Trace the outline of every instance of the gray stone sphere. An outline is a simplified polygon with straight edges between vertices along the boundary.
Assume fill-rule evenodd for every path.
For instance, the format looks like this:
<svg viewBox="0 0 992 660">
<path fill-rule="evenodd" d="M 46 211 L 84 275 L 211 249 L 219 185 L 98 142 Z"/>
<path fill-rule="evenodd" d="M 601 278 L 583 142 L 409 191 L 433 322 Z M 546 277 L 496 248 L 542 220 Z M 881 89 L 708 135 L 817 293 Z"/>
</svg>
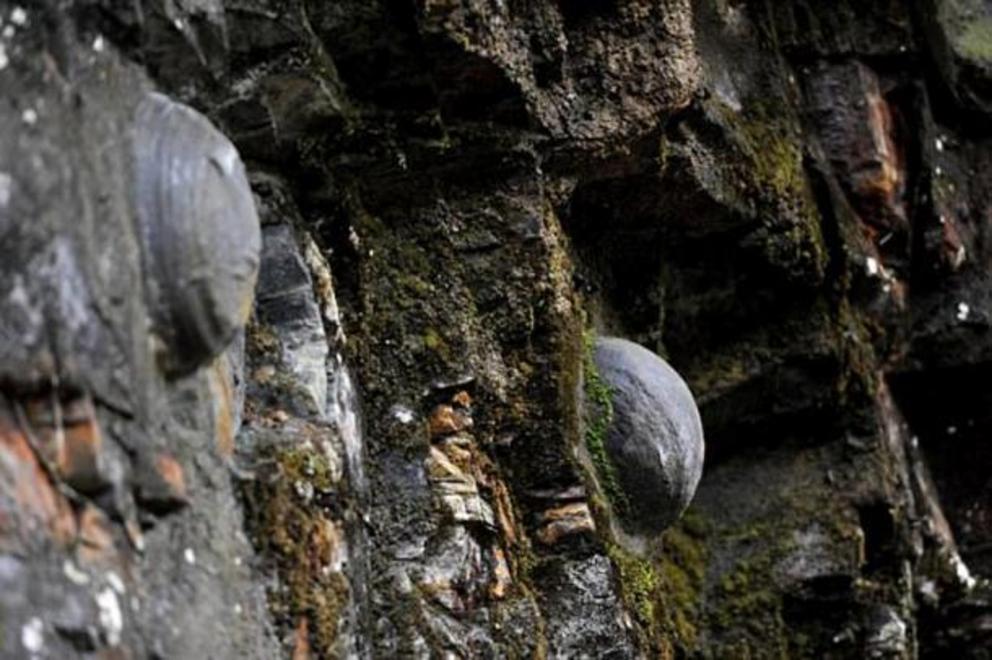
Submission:
<svg viewBox="0 0 992 660">
<path fill-rule="evenodd" d="M 150 93 L 137 109 L 134 131 L 135 205 L 145 264 L 154 334 L 161 340 L 160 362 L 168 374 L 187 373 L 221 353 L 245 322 L 250 310 L 259 265 L 261 240 L 259 221 L 245 170 L 236 148 L 207 118 L 191 108 L 160 94 Z"/>
<path fill-rule="evenodd" d="M 704 441 L 702 425 L 694 397 L 680 375 L 656 354 L 633 342 L 616 337 L 598 337 L 594 345 L 593 361 L 600 378 L 609 387 L 613 413 L 603 441 L 613 475 L 599 475 L 600 481 L 605 477 L 614 479 L 624 502 L 610 502 L 623 532 L 630 535 L 654 537 L 678 519 L 691 501 L 701 477 L 704 457 Z"/>
</svg>

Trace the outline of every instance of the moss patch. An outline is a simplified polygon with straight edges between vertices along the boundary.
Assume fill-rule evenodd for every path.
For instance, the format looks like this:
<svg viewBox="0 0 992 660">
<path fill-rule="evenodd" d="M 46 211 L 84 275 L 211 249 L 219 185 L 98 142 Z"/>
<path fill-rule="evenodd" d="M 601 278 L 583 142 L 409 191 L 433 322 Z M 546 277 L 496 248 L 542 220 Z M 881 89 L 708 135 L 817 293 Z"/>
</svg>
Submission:
<svg viewBox="0 0 992 660">
<path fill-rule="evenodd" d="M 331 470 L 324 456 L 310 447 L 271 448 L 262 454 L 272 472 L 252 482 L 247 488 L 246 496 L 249 514 L 249 528 L 262 555 L 273 562 L 282 587 L 270 591 L 269 602 L 274 618 L 287 637 L 305 619 L 308 623 L 311 645 L 321 657 L 333 657 L 342 610 L 347 602 L 349 587 L 343 574 L 325 569 L 331 564 L 341 539 L 339 530 L 328 515 L 330 492 L 333 484 Z"/>
<path fill-rule="evenodd" d="M 597 478 L 615 514 L 622 518 L 629 510 L 629 502 L 619 483 L 616 467 L 608 455 L 605 444 L 608 431 L 613 419 L 612 390 L 599 374 L 593 358 L 595 342 L 595 335 L 588 331 L 584 337 L 584 390 L 586 407 L 585 436 L 586 447 L 597 472 Z"/>
<path fill-rule="evenodd" d="M 766 263 L 791 281 L 807 285 L 820 285 L 825 274 L 827 253 L 820 226 L 819 214 L 806 175 L 801 144 L 796 137 L 798 121 L 792 114 L 788 100 L 747 99 L 743 109 L 732 108 L 714 97 L 703 102 L 700 122 L 684 135 L 689 163 L 698 171 L 695 176 L 705 187 L 705 192 L 721 205 L 748 220 L 754 228 L 742 244 L 760 253 Z"/>
<path fill-rule="evenodd" d="M 613 544 L 608 545 L 607 551 L 617 570 L 621 595 L 626 606 L 634 615 L 649 639 L 649 643 L 657 655 L 662 658 L 683 657 L 694 650 L 697 644 L 701 609 L 701 596 L 704 585 L 707 558 L 706 545 L 707 527 L 699 516 L 689 511 L 680 523 L 663 533 L 661 553 L 653 558 L 638 557 Z"/>
<path fill-rule="evenodd" d="M 992 18 L 984 17 L 970 22 L 956 41 L 957 49 L 961 55 L 970 59 L 992 63 Z"/>
</svg>

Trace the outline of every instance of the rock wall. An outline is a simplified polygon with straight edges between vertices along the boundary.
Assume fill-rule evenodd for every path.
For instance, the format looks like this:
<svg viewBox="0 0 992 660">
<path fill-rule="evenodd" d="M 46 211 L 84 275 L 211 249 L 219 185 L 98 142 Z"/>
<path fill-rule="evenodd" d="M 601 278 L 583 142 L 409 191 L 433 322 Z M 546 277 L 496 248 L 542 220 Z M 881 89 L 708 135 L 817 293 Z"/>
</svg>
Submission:
<svg viewBox="0 0 992 660">
<path fill-rule="evenodd" d="M 981 0 L 854 1 L 634 0 L 0 0 L 0 658 L 690 657 L 986 658 L 992 645 L 992 492 L 988 374 L 992 357 L 992 178 L 992 5 Z M 628 337 L 665 357 L 686 379 L 700 407 L 707 445 L 706 467 L 692 506 L 647 557 L 630 553 L 613 537 L 604 495 L 580 456 L 604 431 L 594 408 L 610 402 L 591 355 L 596 335 Z M 261 228 L 254 299 L 222 294 L 192 316 L 197 333 L 171 332 L 161 312 L 162 291 L 192 282 L 211 295 L 229 285 L 227 263 L 253 243 L 224 181 L 236 160 L 209 151 L 202 173 L 176 185 L 197 203 L 171 208 L 169 250 L 143 230 L 142 104 L 154 91 L 203 114 L 241 152 Z M 182 149 L 208 151 L 206 137 Z"/>
</svg>

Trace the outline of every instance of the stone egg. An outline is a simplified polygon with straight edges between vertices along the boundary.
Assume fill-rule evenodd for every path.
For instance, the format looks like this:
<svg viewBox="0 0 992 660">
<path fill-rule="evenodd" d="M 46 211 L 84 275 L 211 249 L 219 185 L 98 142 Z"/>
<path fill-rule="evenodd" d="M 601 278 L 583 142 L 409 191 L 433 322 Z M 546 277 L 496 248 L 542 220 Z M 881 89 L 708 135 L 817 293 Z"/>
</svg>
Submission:
<svg viewBox="0 0 992 660">
<path fill-rule="evenodd" d="M 180 375 L 191 371 L 221 353 L 245 323 L 250 310 L 258 270 L 261 239 L 259 221 L 244 166 L 234 145 L 205 117 L 193 109 L 158 93 L 149 93 L 136 110 L 133 138 L 134 179 L 134 200 L 145 268 L 152 329 L 159 341 L 158 360 L 167 374 Z"/>
<path fill-rule="evenodd" d="M 630 549 L 643 552 L 646 540 L 654 538 L 679 518 L 693 497 L 702 473 L 704 454 L 704 441 L 702 425 L 694 397 L 680 375 L 656 354 L 633 342 L 616 337 L 598 337 L 594 344 L 592 358 L 600 382 L 607 387 L 612 410 L 601 441 L 605 456 L 593 461 L 598 481 L 604 488 L 613 518 L 611 522 L 622 543 Z M 586 406 L 587 412 L 597 405 L 587 396 Z"/>
</svg>

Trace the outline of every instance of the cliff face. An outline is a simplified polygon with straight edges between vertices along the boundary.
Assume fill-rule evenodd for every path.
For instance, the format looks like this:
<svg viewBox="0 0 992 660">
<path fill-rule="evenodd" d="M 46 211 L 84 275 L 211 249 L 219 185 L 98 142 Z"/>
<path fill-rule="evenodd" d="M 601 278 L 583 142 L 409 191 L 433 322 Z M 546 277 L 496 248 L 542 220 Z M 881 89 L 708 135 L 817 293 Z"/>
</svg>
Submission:
<svg viewBox="0 0 992 660">
<path fill-rule="evenodd" d="M 688 0 L 237 0 L 0 0 L 0 656 L 5 658 L 638 657 L 987 657 L 992 640 L 992 453 L 989 449 L 992 267 L 992 4 L 978 0 L 855 2 Z M 687 379 L 701 410 L 707 445 L 706 468 L 691 508 L 646 557 L 633 554 L 612 537 L 604 495 L 580 456 L 603 430 L 591 402 L 609 403 L 590 354 L 596 334 L 627 337 L 664 356 Z M 142 213 L 143 167 L 161 151 L 181 167 L 188 152 L 211 165 L 182 181 L 192 205 L 160 204 L 173 234 L 152 239 Z M 160 128 L 150 156 L 142 110 L 155 90 L 217 129 Z M 210 147 L 222 132 L 241 152 L 261 225 L 261 249 L 242 225 L 235 161 Z M 260 264 L 253 297 L 240 301 L 226 278 L 240 249 Z M 175 329 L 189 282 L 222 292 Z"/>
</svg>

